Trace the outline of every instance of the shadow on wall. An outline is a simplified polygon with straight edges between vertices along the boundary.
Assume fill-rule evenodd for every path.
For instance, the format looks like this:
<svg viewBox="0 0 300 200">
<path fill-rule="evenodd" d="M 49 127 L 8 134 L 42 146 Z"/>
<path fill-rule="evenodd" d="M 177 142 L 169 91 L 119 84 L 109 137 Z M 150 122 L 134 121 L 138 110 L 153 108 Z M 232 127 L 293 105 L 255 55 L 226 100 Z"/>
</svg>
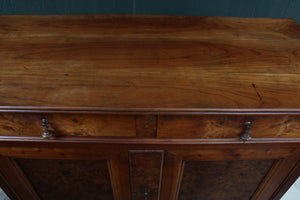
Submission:
<svg viewBox="0 0 300 200">
<path fill-rule="evenodd" d="M 300 0 L 217 0 L 136 0 L 0 0 L 0 14 L 81 14 L 151 14 L 174 15 L 189 15 L 212 16 L 252 17 L 290 18 L 294 18 L 300 23 Z"/>
</svg>

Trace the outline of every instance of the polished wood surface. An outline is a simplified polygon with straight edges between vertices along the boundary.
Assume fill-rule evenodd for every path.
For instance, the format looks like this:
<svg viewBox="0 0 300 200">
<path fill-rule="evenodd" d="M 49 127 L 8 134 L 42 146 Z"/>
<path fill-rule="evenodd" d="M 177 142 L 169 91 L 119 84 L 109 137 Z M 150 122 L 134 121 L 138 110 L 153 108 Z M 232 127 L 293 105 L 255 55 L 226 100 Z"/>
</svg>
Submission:
<svg viewBox="0 0 300 200">
<path fill-rule="evenodd" d="M 280 198 L 299 174 L 300 145 L 300 27 L 293 19 L 276 19 L 175 16 L 85 15 L 70 16 L 0 16 L 0 185 L 12 199 L 112 199 L 119 200 L 142 199 L 172 200 L 181 199 L 221 199 L 274 200 Z M 43 131 L 54 133 L 50 138 L 42 138 Z M 48 123 L 42 126 L 42 119 L 47 119 Z"/>
<path fill-rule="evenodd" d="M 77 15 L 55 16 L 56 15 L 47 16 L 43 15 L 33 16 L 12 16 L 1 16 L 1 32 L 2 37 L 34 37 L 38 36 L 51 37 L 66 37 L 67 35 L 71 37 L 83 37 L 87 35 L 91 37 L 107 36 L 132 37 L 140 36 L 174 38 L 210 38 L 212 37 L 222 39 L 227 38 L 260 39 L 297 39 L 300 32 L 300 28 L 295 20 L 291 19 L 250 18 L 218 17 L 180 16 L 168 16 L 146 15 L 142 16 L 132 15 Z M 231 31 L 233 30 L 246 33 L 243 35 L 238 35 Z"/>
<path fill-rule="evenodd" d="M 214 108 L 251 109 L 300 109 L 299 97 L 300 29 L 295 21 L 288 19 L 245 19 L 212 17 L 128 16 L 0 16 L 0 34 L 1 102 L 1 106 L 51 108 L 57 108 L 87 109 L 91 107 L 120 110 L 137 109 L 144 110 L 167 109 L 171 111 L 193 109 Z"/>
</svg>

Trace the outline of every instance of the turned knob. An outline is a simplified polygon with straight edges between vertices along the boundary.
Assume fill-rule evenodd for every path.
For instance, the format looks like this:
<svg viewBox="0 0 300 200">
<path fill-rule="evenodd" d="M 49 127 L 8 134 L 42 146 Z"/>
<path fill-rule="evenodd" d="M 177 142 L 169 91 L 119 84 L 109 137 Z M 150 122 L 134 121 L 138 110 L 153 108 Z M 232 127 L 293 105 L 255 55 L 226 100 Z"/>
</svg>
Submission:
<svg viewBox="0 0 300 200">
<path fill-rule="evenodd" d="M 245 126 L 244 129 L 243 133 L 241 134 L 240 139 L 244 141 L 244 142 L 248 140 L 251 140 L 252 138 L 250 134 L 252 122 L 251 121 L 247 121 L 244 125 Z"/>
<path fill-rule="evenodd" d="M 42 124 L 43 132 L 42 137 L 45 139 L 49 139 L 53 136 L 53 132 L 48 129 L 48 125 L 47 124 L 49 123 L 47 119 L 42 119 Z"/>
</svg>

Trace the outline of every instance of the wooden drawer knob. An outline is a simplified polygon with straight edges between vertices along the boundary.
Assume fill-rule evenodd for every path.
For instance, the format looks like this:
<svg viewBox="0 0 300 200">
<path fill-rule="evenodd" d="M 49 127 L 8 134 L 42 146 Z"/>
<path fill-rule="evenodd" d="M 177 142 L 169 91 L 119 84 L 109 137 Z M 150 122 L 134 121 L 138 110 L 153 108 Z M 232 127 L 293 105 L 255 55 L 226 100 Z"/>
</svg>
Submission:
<svg viewBox="0 0 300 200">
<path fill-rule="evenodd" d="M 252 138 L 250 134 L 252 122 L 248 121 L 247 121 L 244 126 L 245 126 L 243 133 L 241 135 L 240 139 L 244 141 L 251 140 Z"/>
<path fill-rule="evenodd" d="M 42 124 L 43 132 L 42 137 L 45 139 L 50 139 L 53 135 L 53 131 L 52 131 L 48 129 L 48 125 L 47 124 L 49 123 L 47 119 L 42 119 Z"/>
</svg>

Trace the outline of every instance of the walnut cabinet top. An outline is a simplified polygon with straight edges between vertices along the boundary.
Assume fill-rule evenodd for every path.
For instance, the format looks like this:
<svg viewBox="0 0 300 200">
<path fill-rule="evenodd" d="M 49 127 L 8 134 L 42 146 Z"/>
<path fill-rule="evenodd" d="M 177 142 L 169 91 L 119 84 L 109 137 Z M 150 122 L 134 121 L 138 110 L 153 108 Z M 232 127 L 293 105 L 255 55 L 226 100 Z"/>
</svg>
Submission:
<svg viewBox="0 0 300 200">
<path fill-rule="evenodd" d="M 169 112 L 199 113 L 204 112 L 289 112 L 300 113 L 300 27 L 293 19 L 270 19 L 176 16 L 84 15 L 76 16 L 0 16 L 0 111 L 44 111 L 54 112 L 58 111 L 91 112 Z"/>
</svg>

